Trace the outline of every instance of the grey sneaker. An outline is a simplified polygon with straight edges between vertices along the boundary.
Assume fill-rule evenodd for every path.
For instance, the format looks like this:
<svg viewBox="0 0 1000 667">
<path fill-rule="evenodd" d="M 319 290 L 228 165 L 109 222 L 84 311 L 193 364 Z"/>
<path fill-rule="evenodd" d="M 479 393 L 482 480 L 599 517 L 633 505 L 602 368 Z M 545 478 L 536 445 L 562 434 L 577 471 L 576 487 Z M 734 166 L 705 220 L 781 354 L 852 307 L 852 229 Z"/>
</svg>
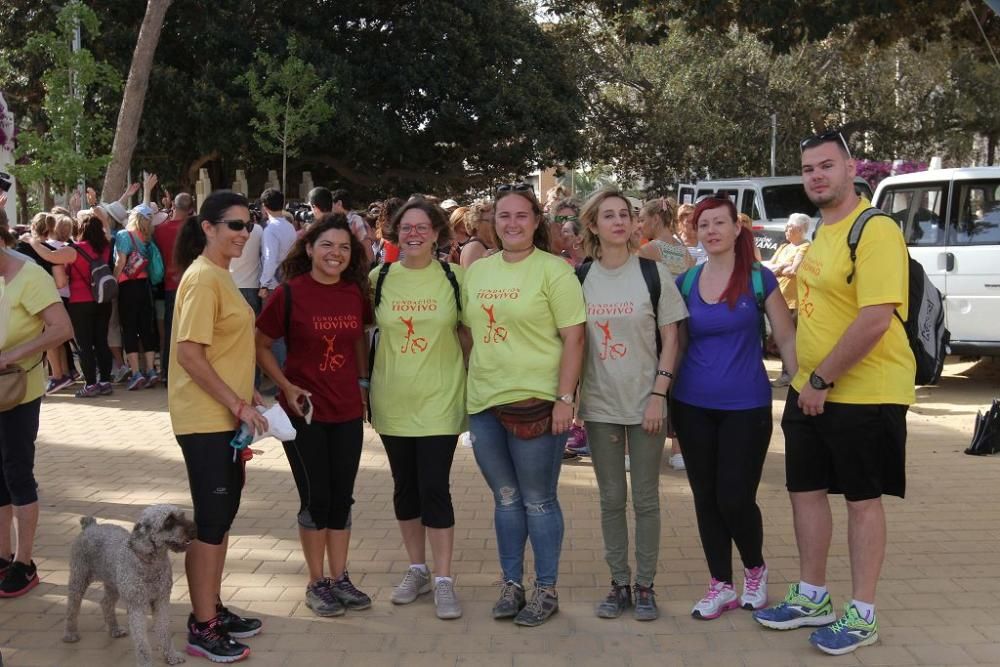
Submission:
<svg viewBox="0 0 1000 667">
<path fill-rule="evenodd" d="M 558 611 L 558 597 L 554 586 L 543 586 L 536 584 L 534 590 L 531 601 L 518 613 L 514 620 L 514 624 L 529 627 L 534 627 L 542 624 Z"/>
<path fill-rule="evenodd" d="M 391 597 L 391 603 L 399 605 L 408 604 L 415 601 L 419 595 L 428 593 L 432 589 L 430 577 L 430 573 L 415 567 L 410 567 L 407 571 L 402 580 L 393 590 Z"/>
<path fill-rule="evenodd" d="M 434 599 L 437 617 L 441 619 L 456 619 L 462 617 L 462 609 L 454 589 L 454 582 L 450 579 L 441 579 L 434 587 Z"/>
<path fill-rule="evenodd" d="M 323 617 L 331 617 L 344 615 L 346 611 L 345 606 L 335 597 L 331 591 L 331 587 L 332 581 L 328 578 L 323 578 L 307 586 L 305 598 L 306 604 L 317 615 Z"/>
<path fill-rule="evenodd" d="M 655 593 L 652 586 L 646 587 L 635 583 L 634 590 L 634 618 L 638 621 L 650 621 L 655 620 L 659 617 L 659 613 L 655 598 Z"/>
<path fill-rule="evenodd" d="M 371 598 L 366 594 L 356 588 L 350 580 L 346 570 L 338 579 L 332 581 L 330 585 L 330 589 L 332 593 L 346 608 L 354 610 L 362 610 L 370 608 L 372 604 Z"/>
<path fill-rule="evenodd" d="M 598 618 L 614 619 L 620 617 L 624 610 L 632 605 L 632 600 L 631 591 L 628 585 L 620 585 L 612 579 L 610 590 L 605 599 L 598 604 L 596 610 L 596 614 Z"/>
<path fill-rule="evenodd" d="M 511 581 L 507 581 L 502 584 L 502 589 L 500 597 L 492 609 L 492 615 L 494 619 L 514 618 L 526 606 L 525 593 L 522 585 Z"/>
</svg>

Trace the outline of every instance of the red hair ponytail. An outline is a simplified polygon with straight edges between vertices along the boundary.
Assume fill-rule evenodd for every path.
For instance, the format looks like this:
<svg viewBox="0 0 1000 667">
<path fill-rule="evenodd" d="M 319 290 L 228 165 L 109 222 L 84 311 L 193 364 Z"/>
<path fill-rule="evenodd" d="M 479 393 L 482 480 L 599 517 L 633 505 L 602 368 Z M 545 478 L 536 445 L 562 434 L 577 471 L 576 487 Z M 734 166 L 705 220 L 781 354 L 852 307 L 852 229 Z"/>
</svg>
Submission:
<svg viewBox="0 0 1000 667">
<path fill-rule="evenodd" d="M 733 270 L 726 288 L 720 296 L 720 301 L 725 299 L 731 310 L 735 308 L 738 301 L 749 290 L 750 276 L 752 266 L 755 261 L 755 242 L 752 232 L 742 225 L 734 246 L 735 258 Z"/>
</svg>

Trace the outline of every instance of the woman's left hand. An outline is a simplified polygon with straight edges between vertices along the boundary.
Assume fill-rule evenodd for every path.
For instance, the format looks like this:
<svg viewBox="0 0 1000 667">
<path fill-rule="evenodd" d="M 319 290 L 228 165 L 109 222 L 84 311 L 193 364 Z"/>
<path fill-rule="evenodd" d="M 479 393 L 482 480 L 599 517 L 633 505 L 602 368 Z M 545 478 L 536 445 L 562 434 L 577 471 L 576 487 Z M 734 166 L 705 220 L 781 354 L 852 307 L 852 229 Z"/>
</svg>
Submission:
<svg viewBox="0 0 1000 667">
<path fill-rule="evenodd" d="M 360 387 L 361 396 L 363 413 L 362 419 L 365 421 L 367 420 L 368 407 L 369 399 L 369 390 L 363 387 Z"/>
<path fill-rule="evenodd" d="M 252 405 L 255 406 L 264 406 L 265 404 L 264 400 L 261 394 L 257 390 L 253 390 Z"/>
<path fill-rule="evenodd" d="M 642 425 L 645 432 L 652 435 L 660 432 L 663 428 L 667 412 L 666 403 L 666 399 L 660 396 L 651 395 L 648 401 L 644 414 Z"/>
<path fill-rule="evenodd" d="M 558 435 L 568 431 L 573 422 L 573 406 L 557 400 L 552 410 L 552 433 Z"/>
</svg>

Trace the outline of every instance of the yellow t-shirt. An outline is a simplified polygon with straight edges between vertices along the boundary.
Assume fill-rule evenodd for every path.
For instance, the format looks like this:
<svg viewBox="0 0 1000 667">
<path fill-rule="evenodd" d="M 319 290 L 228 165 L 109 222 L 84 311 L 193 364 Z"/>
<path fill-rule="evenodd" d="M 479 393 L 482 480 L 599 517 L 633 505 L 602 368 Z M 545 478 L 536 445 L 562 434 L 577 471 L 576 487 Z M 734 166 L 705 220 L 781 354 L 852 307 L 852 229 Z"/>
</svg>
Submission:
<svg viewBox="0 0 1000 667">
<path fill-rule="evenodd" d="M 458 434 L 463 430 L 465 419 L 465 368 L 457 331 L 460 319 L 453 287 L 439 262 L 435 261 L 419 270 L 408 269 L 399 262 L 391 264 L 382 286 L 380 303 L 375 312 L 375 319 L 380 331 L 372 375 L 370 396 L 373 426 L 379 434 L 411 437 Z M 464 269 L 452 263 L 450 268 L 460 286 L 464 280 Z M 368 276 L 373 295 L 381 267 L 375 267 Z"/>
<path fill-rule="evenodd" d="M 248 402 L 252 399 L 255 363 L 254 326 L 253 311 L 236 287 L 230 272 L 199 256 L 184 273 L 176 293 L 170 347 L 168 402 L 173 430 L 176 435 L 223 432 L 236 429 L 236 419 L 228 407 L 218 402 L 200 387 L 179 364 L 176 349 L 179 342 L 191 341 L 204 345 L 207 359 L 223 381 L 240 397 Z"/>
<path fill-rule="evenodd" d="M 53 304 L 61 302 L 53 280 L 44 270 L 35 264 L 26 261 L 11 281 L 5 285 L 4 289 L 11 308 L 7 331 L 7 338 L 4 348 L 9 349 L 36 338 L 43 333 L 44 325 L 39 315 L 43 310 Z M 44 394 L 45 378 L 45 369 L 41 363 L 42 353 L 38 353 L 16 363 L 28 371 L 26 393 L 22 405 L 40 397 Z"/>
<path fill-rule="evenodd" d="M 807 240 L 796 246 L 791 243 L 782 244 L 775 253 L 770 262 L 771 267 L 787 263 L 792 264 L 799 255 L 804 255 L 811 245 Z M 796 276 L 781 275 L 776 277 L 779 289 L 789 308 L 793 310 L 797 307 L 797 283 Z"/>
<path fill-rule="evenodd" d="M 563 259 L 536 249 L 525 259 L 515 263 L 504 261 L 501 253 L 477 261 L 468 268 L 463 289 L 463 320 L 470 329 L 473 343 L 467 385 L 469 414 L 475 414 L 488 408 L 531 398 L 554 400 L 558 389 L 558 376 L 563 345 L 558 329 L 586 322 L 586 312 L 581 288 L 572 268 Z"/>
<path fill-rule="evenodd" d="M 871 204 L 863 198 L 857 208 L 841 221 L 831 225 L 823 225 L 797 272 L 799 310 L 796 341 L 799 369 L 791 385 L 800 392 L 810 374 L 830 352 L 863 307 L 891 303 L 904 321 L 908 315 L 908 255 L 902 234 L 897 224 L 887 216 L 876 216 L 867 223 L 858 246 L 854 277 L 851 284 L 846 283 L 851 267 L 847 238 L 853 221 Z M 903 326 L 897 317 L 893 316 L 888 330 L 871 352 L 836 381 L 828 396 L 830 402 L 861 404 L 911 404 L 915 402 L 915 363 Z"/>
</svg>

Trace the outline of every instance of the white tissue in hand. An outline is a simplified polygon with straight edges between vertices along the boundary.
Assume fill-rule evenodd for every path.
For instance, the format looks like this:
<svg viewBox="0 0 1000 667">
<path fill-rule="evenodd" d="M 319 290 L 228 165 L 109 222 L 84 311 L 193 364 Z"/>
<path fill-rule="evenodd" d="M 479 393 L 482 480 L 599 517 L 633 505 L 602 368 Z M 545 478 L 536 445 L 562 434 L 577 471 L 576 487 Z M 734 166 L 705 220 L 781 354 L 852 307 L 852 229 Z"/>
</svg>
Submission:
<svg viewBox="0 0 1000 667">
<path fill-rule="evenodd" d="M 276 403 L 269 408 L 265 409 L 261 406 L 257 407 L 268 423 L 268 430 L 263 434 L 254 439 L 254 442 L 262 438 L 270 436 L 282 441 L 287 441 L 295 439 L 296 435 L 296 430 L 292 425 L 289 418 L 279 403 Z"/>
</svg>

